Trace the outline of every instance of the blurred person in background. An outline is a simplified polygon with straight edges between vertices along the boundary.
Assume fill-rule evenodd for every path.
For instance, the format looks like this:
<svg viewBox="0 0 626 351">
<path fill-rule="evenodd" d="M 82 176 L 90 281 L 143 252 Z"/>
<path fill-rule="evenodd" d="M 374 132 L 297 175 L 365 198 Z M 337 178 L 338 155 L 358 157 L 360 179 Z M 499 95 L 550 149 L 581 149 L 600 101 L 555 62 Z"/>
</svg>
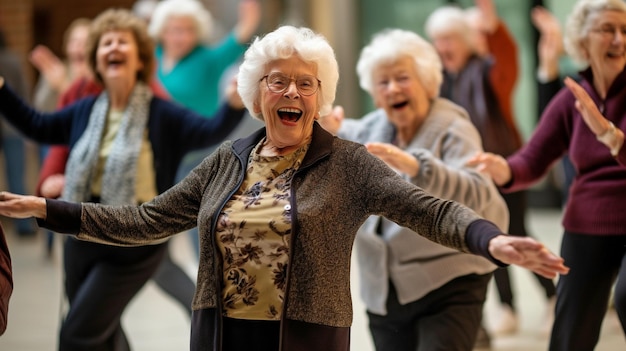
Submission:
<svg viewBox="0 0 626 351">
<path fill-rule="evenodd" d="M 342 120 L 340 112 L 322 118 L 322 125 L 339 137 L 365 144 L 367 150 L 401 175 L 406 181 L 416 185 L 435 196 L 460 202 L 496 224 L 504 232 L 508 227 L 508 211 L 505 203 L 491 179 L 464 164 L 474 155 L 482 150 L 480 136 L 463 108 L 438 95 L 443 74 L 441 61 L 433 46 L 417 34 L 404 30 L 392 29 L 378 33 L 362 51 L 357 66 L 361 87 L 369 93 L 378 109 L 359 119 Z M 361 295 L 367 308 L 370 329 L 377 351 L 473 350 L 475 346 L 487 347 L 486 334 L 476 346 L 488 285 L 496 266 L 484 258 L 459 252 L 434 243 L 408 229 L 379 216 L 371 216 L 359 230 L 355 243 L 360 275 Z"/>
<path fill-rule="evenodd" d="M 87 62 L 85 48 L 88 36 L 91 20 L 86 18 L 79 18 L 72 21 L 64 33 L 63 43 L 64 53 L 66 58 L 65 61 L 56 56 L 49 48 L 43 45 L 37 45 L 31 52 L 29 58 L 30 62 L 35 66 L 41 75 L 36 86 L 32 105 L 41 111 L 48 112 L 54 111 L 58 106 L 60 96 L 78 79 L 91 76 L 91 72 Z"/>
<path fill-rule="evenodd" d="M 568 18 L 565 35 L 565 49 L 572 58 L 586 64 L 587 68 L 580 72 L 581 83 L 566 77 L 566 86 L 548 104 L 531 138 L 523 148 L 507 158 L 491 153 L 480 154 L 470 162 L 490 174 L 497 185 L 505 191 L 513 191 L 526 188 L 543 177 L 553 163 L 565 154 L 569 155 L 576 170 L 562 222 L 564 230 L 560 252 L 571 267 L 570 275 L 559 277 L 555 315 L 550 342 L 550 351 L 593 350 L 598 342 L 612 287 L 615 282 L 614 303 L 622 328 L 626 331 L 626 224 L 624 199 L 626 195 L 626 149 L 623 145 L 626 123 L 626 3 L 620 0 L 578 0 Z"/>
<path fill-rule="evenodd" d="M 47 46 L 37 45 L 30 53 L 29 60 L 39 72 L 40 76 L 36 86 L 33 98 L 33 106 L 40 111 L 51 112 L 57 109 L 61 105 L 59 100 L 74 82 L 92 78 L 90 69 L 87 62 L 85 49 L 91 20 L 86 18 L 78 18 L 72 21 L 64 33 L 63 42 L 64 53 L 66 58 L 65 62 L 54 54 Z M 39 155 L 42 168 L 48 153 L 54 146 L 39 145 Z M 46 232 L 46 253 L 50 258 L 53 249 L 54 237 L 52 233 Z M 55 146 L 58 148 L 66 148 L 63 146 Z"/>
<path fill-rule="evenodd" d="M 220 97 L 224 95 L 220 89 L 220 79 L 226 70 L 240 59 L 261 20 L 261 6 L 257 0 L 241 0 L 238 9 L 238 22 L 230 33 L 215 45 L 210 45 L 209 41 L 214 22 L 210 13 L 199 0 L 165 0 L 158 3 L 150 17 L 149 32 L 156 42 L 157 79 L 163 86 L 173 100 L 205 116 L 211 116 L 219 105 Z M 208 148 L 193 152 L 185 157 L 178 172 L 177 180 L 182 179 L 208 155 L 216 149 Z M 198 228 L 192 228 L 189 233 L 195 253 L 199 255 Z M 228 134 L 224 134 L 221 139 L 226 138 Z"/>
<path fill-rule="evenodd" d="M 517 47 L 504 22 L 499 18 L 493 0 L 475 0 L 476 7 L 465 11 L 457 7 L 448 6 L 437 9 L 428 17 L 425 28 L 443 62 L 443 81 L 440 91 L 440 95 L 460 105 L 467 110 L 473 123 L 479 131 L 485 151 L 507 156 L 516 151 L 523 143 L 515 122 L 512 105 L 514 89 L 517 81 L 519 66 L 517 55 Z M 493 273 L 501 304 L 496 319 L 490 323 L 492 332 L 496 335 L 510 334 L 518 330 L 519 325 L 508 268 L 500 268 Z M 526 220 L 527 199 L 525 192 L 502 193 L 510 214 L 509 234 L 527 237 Z M 555 296 L 556 290 L 553 281 L 539 275 L 535 275 L 543 289 L 548 300 Z"/>
<path fill-rule="evenodd" d="M 87 44 L 87 58 L 95 77 L 105 88 L 101 94 L 80 100 L 64 109 L 50 113 L 43 113 L 33 110 L 14 94 L 6 83 L 0 90 L 0 107 L 6 118 L 25 134 L 40 142 L 69 145 L 70 151 L 62 197 L 67 200 L 97 202 L 107 204 L 137 204 L 151 199 L 174 184 L 175 174 L 181 159 L 188 151 L 208 146 L 219 141 L 220 134 L 230 132 L 244 115 L 243 105 L 236 94 L 209 119 L 173 103 L 154 96 L 148 85 L 154 74 L 154 50 L 152 41 L 148 35 L 145 22 L 125 10 L 111 9 L 100 14 L 92 24 Z M 129 350 L 130 346 L 121 325 L 120 318 L 128 303 L 159 267 L 168 248 L 168 240 L 162 240 L 143 246 L 128 248 L 86 242 L 69 238 L 64 247 L 65 290 L 70 306 L 61 327 L 59 338 L 59 350 Z"/>
<path fill-rule="evenodd" d="M 27 179 L 26 172 L 26 147 L 24 138 L 10 125 L 5 122 L 0 112 L 0 138 L 1 146 L 0 148 L 4 155 L 5 163 L 3 167 L 8 185 L 9 189 L 26 193 L 27 189 L 26 183 Z M 15 92 L 23 99 L 30 101 L 30 90 L 26 79 L 25 72 L 18 56 L 8 48 L 4 32 L 0 28 L 0 76 L 3 76 L 8 83 L 15 87 Z M 33 237 L 37 231 L 35 223 L 31 220 L 18 219 L 13 221 L 14 225 L 14 230 L 21 238 Z"/>
</svg>

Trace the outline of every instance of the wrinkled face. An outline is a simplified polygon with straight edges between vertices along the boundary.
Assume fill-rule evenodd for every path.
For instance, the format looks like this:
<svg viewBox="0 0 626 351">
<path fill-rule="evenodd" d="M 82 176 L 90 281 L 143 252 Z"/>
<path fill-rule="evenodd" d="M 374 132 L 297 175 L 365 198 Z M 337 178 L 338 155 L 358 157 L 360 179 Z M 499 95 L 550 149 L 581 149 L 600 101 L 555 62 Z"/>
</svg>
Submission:
<svg viewBox="0 0 626 351">
<path fill-rule="evenodd" d="M 66 49 L 66 55 L 69 61 L 78 62 L 86 62 L 86 46 L 89 30 L 89 26 L 78 26 L 73 29 L 68 38 Z"/>
<path fill-rule="evenodd" d="M 452 32 L 442 32 L 432 37 L 432 42 L 442 61 L 445 70 L 450 73 L 458 73 L 465 65 L 472 53 L 471 49 L 466 41 L 460 33 Z"/>
<path fill-rule="evenodd" d="M 185 57 L 187 55 L 198 45 L 199 39 L 195 19 L 189 16 L 172 16 L 167 19 L 160 39 L 164 50 L 168 56 L 178 59 Z"/>
<path fill-rule="evenodd" d="M 391 123 L 399 129 L 408 128 L 414 129 L 426 116 L 430 107 L 430 98 L 427 91 L 421 82 L 416 71 L 415 62 L 411 57 L 403 57 L 395 61 L 377 66 L 372 73 L 373 90 L 372 97 L 376 106 L 385 110 L 387 116 Z"/>
<path fill-rule="evenodd" d="M 583 43 L 589 63 L 593 70 L 595 75 L 601 75 L 608 78 L 613 79 L 623 70 L 626 64 L 626 13 L 615 11 L 602 11 L 590 15 L 588 19 L 589 31 L 586 38 Z"/>
<path fill-rule="evenodd" d="M 287 59 L 282 59 L 270 62 L 266 68 L 265 75 L 271 75 L 275 73 L 279 73 L 290 79 L 282 84 L 287 84 L 285 92 L 279 93 L 271 91 L 268 85 L 268 78 L 262 79 L 259 83 L 259 97 L 254 104 L 254 112 L 262 114 L 266 127 L 268 144 L 280 148 L 298 147 L 307 142 L 312 133 L 313 123 L 319 116 L 319 108 L 318 97 L 322 88 L 321 84 L 314 94 L 308 96 L 301 94 L 296 85 L 296 80 L 302 81 L 302 77 L 317 77 L 317 69 L 315 64 L 306 62 L 295 55 Z"/>
<path fill-rule="evenodd" d="M 133 81 L 137 79 L 137 74 L 143 67 L 143 63 L 140 61 L 137 43 L 134 36 L 131 31 L 125 30 L 114 30 L 105 33 L 99 38 L 96 54 L 96 70 L 106 85 L 117 80 L 128 80 Z"/>
</svg>

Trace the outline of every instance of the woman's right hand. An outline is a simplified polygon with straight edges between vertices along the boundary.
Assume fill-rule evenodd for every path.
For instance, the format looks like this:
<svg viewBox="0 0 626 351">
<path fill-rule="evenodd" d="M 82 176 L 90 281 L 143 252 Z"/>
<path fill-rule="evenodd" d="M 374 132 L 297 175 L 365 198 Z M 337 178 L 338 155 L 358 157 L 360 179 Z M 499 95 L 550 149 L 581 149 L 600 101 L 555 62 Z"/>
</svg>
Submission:
<svg viewBox="0 0 626 351">
<path fill-rule="evenodd" d="M 472 157 L 467 163 L 468 166 L 475 167 L 479 172 L 483 172 L 489 175 L 497 186 L 502 186 L 508 183 L 512 178 L 511 170 L 505 158 L 499 155 L 487 152 L 481 152 Z"/>
<path fill-rule="evenodd" d="M 41 197 L 21 195 L 14 194 L 4 191 L 0 192 L 0 215 L 13 218 L 26 218 L 33 217 L 45 219 L 47 214 L 46 203 L 46 199 Z"/>
<path fill-rule="evenodd" d="M 69 87 L 70 83 L 66 67 L 60 58 L 55 55 L 48 47 L 41 45 L 37 45 L 31 52 L 29 56 L 30 61 L 44 77 L 53 89 L 58 92 L 63 92 Z"/>
<path fill-rule="evenodd" d="M 337 134 L 340 128 L 345 117 L 345 112 L 342 106 L 339 105 L 334 107 L 328 115 L 322 116 L 318 119 L 318 123 L 327 131 L 335 136 Z"/>
</svg>

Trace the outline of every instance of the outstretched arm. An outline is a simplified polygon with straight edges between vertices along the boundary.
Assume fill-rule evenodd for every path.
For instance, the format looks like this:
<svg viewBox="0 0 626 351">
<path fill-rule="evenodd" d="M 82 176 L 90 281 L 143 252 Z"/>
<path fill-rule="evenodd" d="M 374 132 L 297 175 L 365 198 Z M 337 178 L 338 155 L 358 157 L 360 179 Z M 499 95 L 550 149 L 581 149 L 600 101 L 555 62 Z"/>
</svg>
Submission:
<svg viewBox="0 0 626 351">
<path fill-rule="evenodd" d="M 261 19 L 261 6 L 258 0 L 243 0 L 239 5 L 239 14 L 238 21 L 235 28 L 235 35 L 238 42 L 243 44 L 249 42 L 257 29 Z"/>
<path fill-rule="evenodd" d="M 45 219 L 47 214 L 46 207 L 46 199 L 42 197 L 19 195 L 3 191 L 4 192 L 0 192 L 0 215 L 13 218 L 26 218 L 33 217 L 41 219 Z"/>
<path fill-rule="evenodd" d="M 528 237 L 521 237 L 506 235 L 501 235 L 490 240 L 488 250 L 493 257 L 505 263 L 512 264 L 528 269 L 549 279 L 555 278 L 557 274 L 568 274 L 569 268 L 564 265 L 564 260 L 551 252 L 540 243 L 533 239 Z"/>
<path fill-rule="evenodd" d="M 54 90 L 60 93 L 66 90 L 71 84 L 65 64 L 47 47 L 42 45 L 37 45 L 31 52 L 29 56 L 29 60 L 33 64 Z"/>
</svg>

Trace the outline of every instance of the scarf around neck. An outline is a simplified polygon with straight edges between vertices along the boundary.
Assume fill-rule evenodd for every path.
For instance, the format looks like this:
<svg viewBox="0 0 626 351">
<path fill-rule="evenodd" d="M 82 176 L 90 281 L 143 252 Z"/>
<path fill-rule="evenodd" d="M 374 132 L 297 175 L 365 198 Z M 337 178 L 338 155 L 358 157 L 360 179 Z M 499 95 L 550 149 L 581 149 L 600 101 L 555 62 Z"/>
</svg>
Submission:
<svg viewBox="0 0 626 351">
<path fill-rule="evenodd" d="M 144 83 L 137 83 L 131 94 L 128 105 L 124 111 L 119 130 L 113 140 L 110 152 L 105 162 L 102 178 L 102 187 L 99 201 L 104 204 L 113 205 L 136 204 L 135 184 L 137 171 L 137 161 L 148 119 L 149 107 L 152 96 L 150 89 Z M 98 160 L 103 136 L 109 110 L 109 98 L 106 91 L 98 96 L 91 110 L 87 127 L 71 151 L 68 160 L 66 170 L 66 181 L 62 196 L 64 200 L 76 202 L 86 202 L 91 198 L 91 182 Z"/>
</svg>

